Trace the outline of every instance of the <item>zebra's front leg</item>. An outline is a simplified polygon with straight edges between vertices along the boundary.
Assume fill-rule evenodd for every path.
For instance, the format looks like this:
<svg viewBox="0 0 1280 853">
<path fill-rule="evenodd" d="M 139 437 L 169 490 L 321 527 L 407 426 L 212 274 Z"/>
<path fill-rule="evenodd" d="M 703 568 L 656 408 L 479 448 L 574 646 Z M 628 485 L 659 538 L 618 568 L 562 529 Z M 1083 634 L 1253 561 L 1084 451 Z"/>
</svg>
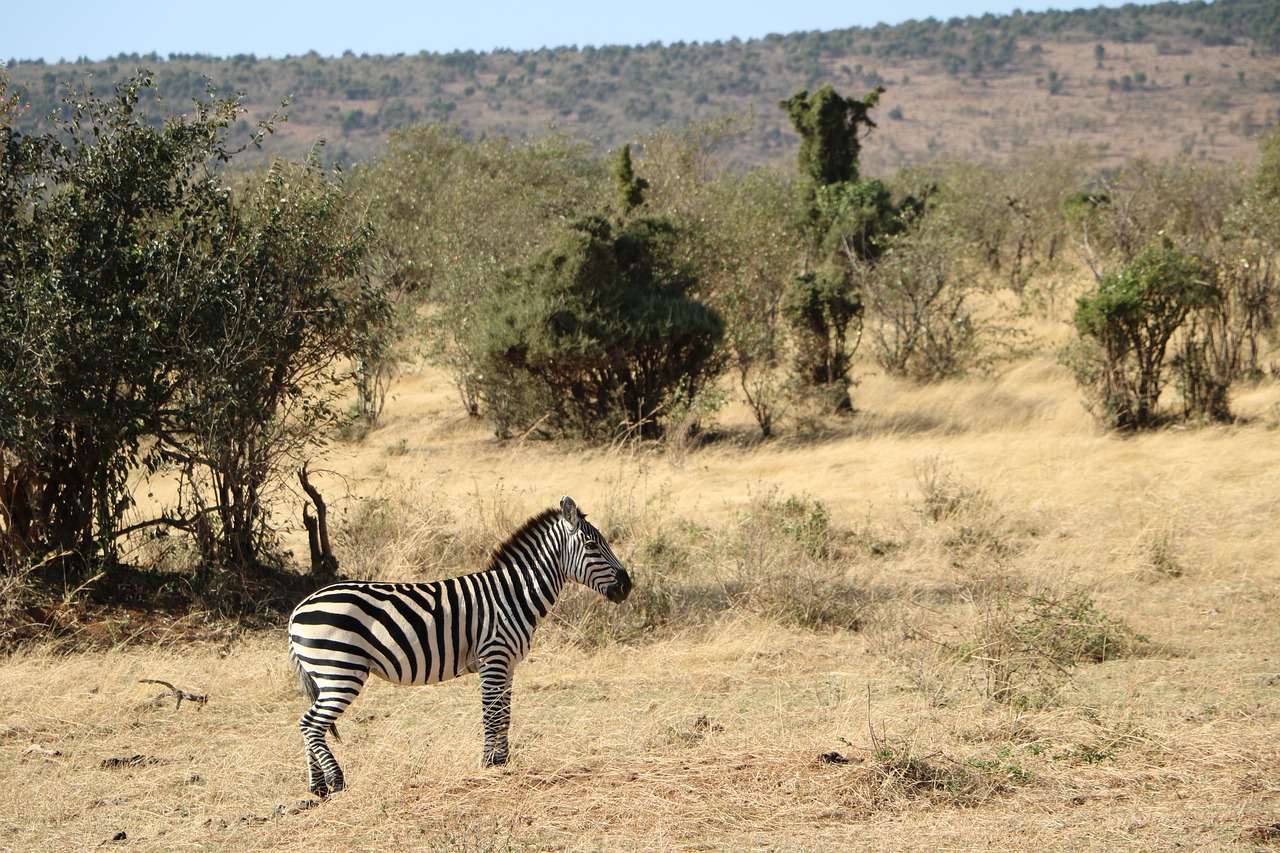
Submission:
<svg viewBox="0 0 1280 853">
<path fill-rule="evenodd" d="M 507 764 L 509 752 L 508 735 L 510 724 L 510 710 L 512 690 L 513 663 L 506 656 L 482 659 L 479 669 L 482 697 L 482 715 L 484 731 L 484 743 L 482 766 L 487 767 Z"/>
</svg>

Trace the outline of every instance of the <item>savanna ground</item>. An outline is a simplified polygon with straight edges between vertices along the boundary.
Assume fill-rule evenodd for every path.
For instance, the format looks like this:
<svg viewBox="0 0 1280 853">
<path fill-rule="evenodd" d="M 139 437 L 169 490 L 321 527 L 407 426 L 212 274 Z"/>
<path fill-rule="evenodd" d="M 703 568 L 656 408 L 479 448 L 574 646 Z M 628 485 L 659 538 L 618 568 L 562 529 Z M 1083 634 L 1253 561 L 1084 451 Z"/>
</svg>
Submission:
<svg viewBox="0 0 1280 853">
<path fill-rule="evenodd" d="M 5 850 L 690 850 L 1243 850 L 1280 848 L 1280 441 L 1280 388 L 1270 381 L 1234 394 L 1238 423 L 1120 438 L 1099 432 L 1080 404 L 1078 391 L 1047 347 L 990 376 L 920 388 L 869 374 L 854 392 L 859 413 L 845 420 L 794 424 L 780 440 L 755 444 L 745 411 L 722 412 L 718 440 L 682 452 L 501 442 L 461 415 L 447 380 L 428 368 L 403 373 L 380 428 L 336 447 L 314 475 L 330 502 L 337 555 L 349 575 L 407 580 L 465 571 L 517 523 L 569 493 L 589 512 L 633 571 L 638 589 L 620 609 L 580 589 L 568 594 L 516 676 L 511 765 L 481 772 L 478 687 L 474 677 L 420 690 L 373 683 L 340 724 L 349 790 L 318 804 L 307 797 L 297 719 L 304 708 L 279 629 L 256 631 L 190 618 L 149 644 L 127 642 L 132 627 L 118 624 L 113 648 L 67 653 L 67 644 L 29 646 L 0 665 L 0 849 Z M 139 679 L 161 679 L 208 700 L 177 703 L 165 687 Z"/>
</svg>

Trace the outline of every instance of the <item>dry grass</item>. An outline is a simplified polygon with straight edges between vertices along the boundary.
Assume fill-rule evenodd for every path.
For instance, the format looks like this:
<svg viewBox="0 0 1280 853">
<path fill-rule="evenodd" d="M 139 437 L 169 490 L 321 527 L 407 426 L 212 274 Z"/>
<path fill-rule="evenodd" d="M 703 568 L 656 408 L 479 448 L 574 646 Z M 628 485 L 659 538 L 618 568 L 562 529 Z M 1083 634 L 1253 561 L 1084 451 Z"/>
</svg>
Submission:
<svg viewBox="0 0 1280 853">
<path fill-rule="evenodd" d="M 455 413 L 448 383 L 428 370 L 401 379 L 384 427 L 333 453 L 316 477 L 330 503 L 343 567 L 364 577 L 419 578 L 465 570 L 513 525 L 569 492 L 594 517 L 635 571 L 638 592 L 621 610 L 574 592 L 517 673 L 512 766 L 481 772 L 478 690 L 474 678 L 416 691 L 374 683 L 343 722 L 339 746 L 351 789 L 308 808 L 296 719 L 304 708 L 277 631 L 194 645 L 188 639 L 72 656 L 33 647 L 4 661 L 0 679 L 0 850 L 360 850 L 1064 850 L 1275 850 L 1280 809 L 1280 635 L 1274 613 L 1280 598 L 1280 448 L 1275 435 L 1280 389 L 1259 386 L 1233 401 L 1246 423 L 1120 439 L 1096 432 L 1063 370 L 1042 354 L 991 377 L 925 389 L 867 376 L 856 392 L 860 415 L 825 432 L 754 445 L 745 413 L 723 413 L 728 440 L 692 451 L 678 468 L 660 452 L 499 443 Z M 158 678 L 210 698 L 204 707 L 175 703 L 142 678 Z M 853 614 L 852 629 L 832 628 L 828 613 Z"/>
<path fill-rule="evenodd" d="M 332 849 L 921 849 L 1169 849 L 1177 844 L 1220 850 L 1277 818 L 1276 688 L 1235 652 L 1102 663 L 1078 679 L 1068 700 L 1051 709 L 1016 712 L 967 692 L 943 707 L 928 702 L 858 634 L 818 634 L 736 621 L 696 637 L 586 652 L 553 641 L 522 668 L 517 689 L 514 764 L 502 771 L 478 771 L 478 713 L 473 680 L 417 691 L 374 685 L 347 720 L 341 752 L 354 787 L 316 808 L 299 808 L 304 789 L 294 719 L 302 705 L 280 659 L 278 637 L 254 637 L 221 656 L 213 649 L 150 649 L 62 659 L 27 653 L 5 667 L 0 754 L 7 783 L 0 795 L 4 849 L 83 850 L 118 836 L 137 849 L 299 850 Z M 209 692 L 208 706 L 176 708 L 139 677 L 160 677 Z"/>
</svg>

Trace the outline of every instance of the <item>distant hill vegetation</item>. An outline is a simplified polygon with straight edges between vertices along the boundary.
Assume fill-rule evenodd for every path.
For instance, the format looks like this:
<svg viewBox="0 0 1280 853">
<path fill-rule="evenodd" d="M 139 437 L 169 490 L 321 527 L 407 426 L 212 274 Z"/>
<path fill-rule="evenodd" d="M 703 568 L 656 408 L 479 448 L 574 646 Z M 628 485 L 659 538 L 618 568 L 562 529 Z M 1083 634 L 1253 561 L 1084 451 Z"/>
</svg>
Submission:
<svg viewBox="0 0 1280 853">
<path fill-rule="evenodd" d="M 846 93 L 887 88 L 874 117 L 878 127 L 863 156 L 866 169 L 884 171 L 940 160 L 1001 161 L 1026 150 L 1077 145 L 1088 146 L 1100 168 L 1137 156 L 1165 158 L 1181 154 L 1218 162 L 1254 157 L 1257 137 L 1280 119 L 1280 4 L 1270 0 L 1218 0 L 918 21 L 892 26 L 792 33 L 744 41 L 546 48 L 539 50 L 324 57 L 315 53 L 278 59 L 232 56 L 134 54 L 51 63 L 13 58 L 7 63 L 10 80 L 32 106 L 21 124 L 31 125 L 59 107 L 68 85 L 90 83 L 100 91 L 142 67 L 154 71 L 167 109 L 181 112 L 211 84 L 221 95 L 243 91 L 249 113 L 238 129 L 247 140 L 255 124 L 288 100 L 287 119 L 269 150 L 294 157 L 323 138 L 325 162 L 349 165 L 378 155 L 390 131 L 415 123 L 448 123 L 469 135 L 540 136 L 553 129 L 572 133 L 610 150 L 663 124 L 676 126 L 729 114 L 742 114 L 741 133 L 726 155 L 739 165 L 792 162 L 797 141 L 777 103 L 800 89 L 815 89 L 828 81 Z"/>
</svg>

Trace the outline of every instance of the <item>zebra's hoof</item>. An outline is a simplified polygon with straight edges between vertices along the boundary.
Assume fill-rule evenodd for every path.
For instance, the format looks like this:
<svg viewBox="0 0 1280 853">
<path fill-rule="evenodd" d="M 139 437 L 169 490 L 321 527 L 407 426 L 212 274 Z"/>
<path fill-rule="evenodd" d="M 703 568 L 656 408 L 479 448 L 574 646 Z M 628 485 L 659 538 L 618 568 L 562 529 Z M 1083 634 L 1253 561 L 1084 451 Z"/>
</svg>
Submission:
<svg viewBox="0 0 1280 853">
<path fill-rule="evenodd" d="M 330 791 L 327 785 L 322 783 L 311 788 L 311 793 L 320 799 L 324 799 L 329 795 Z"/>
</svg>

